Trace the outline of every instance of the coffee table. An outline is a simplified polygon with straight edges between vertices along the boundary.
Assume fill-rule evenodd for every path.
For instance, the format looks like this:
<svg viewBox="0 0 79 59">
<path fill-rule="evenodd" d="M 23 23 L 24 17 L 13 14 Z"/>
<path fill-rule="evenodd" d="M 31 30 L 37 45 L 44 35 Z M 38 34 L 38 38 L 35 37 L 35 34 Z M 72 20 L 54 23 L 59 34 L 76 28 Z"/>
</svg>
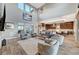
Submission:
<svg viewBox="0 0 79 59">
<path fill-rule="evenodd" d="M 36 38 L 29 38 L 29 39 L 18 41 L 18 42 L 24 50 L 25 51 L 27 55 L 36 55 L 38 52 L 38 43 L 40 43 L 46 46 L 46 45 L 49 46 L 50 46 L 50 45 L 46 43 L 42 40 L 40 40 Z"/>
</svg>

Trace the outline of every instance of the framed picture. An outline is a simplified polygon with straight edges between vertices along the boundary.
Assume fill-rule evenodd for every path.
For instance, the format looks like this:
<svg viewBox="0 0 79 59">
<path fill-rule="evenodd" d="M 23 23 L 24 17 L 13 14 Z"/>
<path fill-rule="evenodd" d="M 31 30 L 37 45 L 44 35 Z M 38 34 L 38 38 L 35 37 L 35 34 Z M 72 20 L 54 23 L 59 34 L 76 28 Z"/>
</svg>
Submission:
<svg viewBox="0 0 79 59">
<path fill-rule="evenodd" d="M 32 21 L 32 15 L 26 14 L 28 13 L 23 13 L 23 19 L 26 21 Z"/>
<path fill-rule="evenodd" d="M 6 22 L 5 25 L 5 29 L 13 29 L 14 28 L 14 24 L 9 22 Z"/>
</svg>

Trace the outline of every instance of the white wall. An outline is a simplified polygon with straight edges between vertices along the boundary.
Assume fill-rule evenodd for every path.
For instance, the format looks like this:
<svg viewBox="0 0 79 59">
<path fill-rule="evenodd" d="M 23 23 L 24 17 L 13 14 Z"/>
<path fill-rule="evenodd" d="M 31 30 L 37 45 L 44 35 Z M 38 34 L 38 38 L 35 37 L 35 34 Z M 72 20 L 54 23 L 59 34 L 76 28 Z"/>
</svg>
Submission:
<svg viewBox="0 0 79 59">
<path fill-rule="evenodd" d="M 44 8 L 43 11 L 44 12 L 40 14 L 40 18 L 44 20 L 58 17 L 62 16 L 73 13 L 77 10 L 77 4 L 73 3 L 55 3 L 51 4 L 47 4 Z"/>
<path fill-rule="evenodd" d="M 17 24 L 22 23 L 28 25 L 29 24 L 33 24 L 31 23 L 32 22 L 28 23 L 24 20 L 23 19 L 23 11 L 22 10 L 18 8 L 17 3 L 7 3 L 6 6 L 6 13 L 7 17 L 6 18 L 6 22 L 11 22 Z"/>
<path fill-rule="evenodd" d="M 23 23 L 24 22 L 22 17 L 23 15 L 21 10 L 17 8 L 17 4 L 15 3 L 8 3 L 4 4 L 6 5 L 6 22 L 10 22 L 14 24 L 14 29 L 5 29 L 5 31 L 2 31 L 2 34 L 0 32 L 0 36 L 1 34 L 2 36 L 2 38 L 10 39 L 14 37 L 14 38 L 18 36 L 17 35 L 18 29 L 17 30 L 18 23 L 21 23 L 19 22 Z"/>
<path fill-rule="evenodd" d="M 34 33 L 37 33 L 38 35 L 38 13 L 35 9 L 32 14 L 32 20 L 34 27 Z"/>
<path fill-rule="evenodd" d="M 18 25 L 19 23 L 24 24 L 24 29 L 27 29 L 25 28 L 29 26 L 30 27 L 32 23 L 26 23 L 25 19 L 24 21 L 23 18 L 23 14 L 22 10 L 21 10 L 18 8 L 16 3 L 6 3 L 6 22 L 10 22 L 14 24 L 14 29 L 5 29 L 5 32 L 4 30 L 2 36 L 3 34 L 4 38 L 9 38 L 10 39 L 14 37 L 17 37 L 18 27 Z M 34 26 L 34 31 L 36 34 L 38 30 L 37 26 L 38 28 L 37 21 L 37 12 L 36 10 L 33 14 L 33 19 L 32 17 L 33 21 L 32 19 Z"/>
<path fill-rule="evenodd" d="M 22 15 L 23 17 L 23 12 L 19 9 L 17 8 L 17 4 L 15 3 L 7 3 L 6 6 L 6 13 L 7 17 L 6 18 L 6 22 L 23 22 L 23 18 Z"/>
<path fill-rule="evenodd" d="M 77 38 L 79 42 L 79 21 L 78 19 L 77 28 Z"/>
<path fill-rule="evenodd" d="M 2 3 L 0 3 L 0 19 L 3 15 L 3 10 L 4 12 L 3 8 L 4 10 L 4 4 Z"/>
<path fill-rule="evenodd" d="M 75 19 L 74 24 L 74 31 L 75 41 L 78 41 L 78 29 L 77 26 L 78 28 L 78 23 L 77 19 Z"/>
<path fill-rule="evenodd" d="M 0 2 L 0 18 L 2 15 L 2 4 Z"/>
</svg>

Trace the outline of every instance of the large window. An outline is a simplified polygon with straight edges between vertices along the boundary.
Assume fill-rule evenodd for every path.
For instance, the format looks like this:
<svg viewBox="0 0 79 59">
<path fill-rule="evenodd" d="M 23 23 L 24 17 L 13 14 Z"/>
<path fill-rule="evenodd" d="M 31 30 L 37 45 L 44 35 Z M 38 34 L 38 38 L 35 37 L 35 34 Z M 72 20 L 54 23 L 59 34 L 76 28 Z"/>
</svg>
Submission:
<svg viewBox="0 0 79 59">
<path fill-rule="evenodd" d="M 18 8 L 20 8 L 23 12 L 24 10 L 24 3 L 18 3 L 17 6 L 18 4 Z"/>
<path fill-rule="evenodd" d="M 33 33 L 34 32 L 34 28 L 32 24 L 28 25 L 26 25 L 25 24 L 26 32 Z"/>
<path fill-rule="evenodd" d="M 24 7 L 25 12 L 29 12 L 29 13 L 33 11 L 33 8 L 30 6 L 26 4 L 25 5 L 25 9 Z"/>
<path fill-rule="evenodd" d="M 30 21 L 32 20 L 32 17 L 31 12 L 33 11 L 33 7 L 25 3 L 18 3 L 17 5 L 19 6 L 17 7 L 23 11 L 23 20 Z"/>
<path fill-rule="evenodd" d="M 31 13 L 33 10 L 33 8 L 27 4 L 23 3 L 18 3 L 18 8 L 19 8 L 24 12 Z"/>
</svg>

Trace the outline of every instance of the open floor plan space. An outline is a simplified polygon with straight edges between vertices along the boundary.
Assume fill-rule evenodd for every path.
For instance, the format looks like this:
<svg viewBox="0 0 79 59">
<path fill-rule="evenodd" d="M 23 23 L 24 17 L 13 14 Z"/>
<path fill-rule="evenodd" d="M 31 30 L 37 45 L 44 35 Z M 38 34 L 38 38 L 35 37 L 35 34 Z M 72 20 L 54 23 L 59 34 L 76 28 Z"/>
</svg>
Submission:
<svg viewBox="0 0 79 59">
<path fill-rule="evenodd" d="M 79 33 L 79 4 L 77 3 L 0 3 L 0 55 L 79 55 L 79 35 L 78 37 Z"/>
</svg>

